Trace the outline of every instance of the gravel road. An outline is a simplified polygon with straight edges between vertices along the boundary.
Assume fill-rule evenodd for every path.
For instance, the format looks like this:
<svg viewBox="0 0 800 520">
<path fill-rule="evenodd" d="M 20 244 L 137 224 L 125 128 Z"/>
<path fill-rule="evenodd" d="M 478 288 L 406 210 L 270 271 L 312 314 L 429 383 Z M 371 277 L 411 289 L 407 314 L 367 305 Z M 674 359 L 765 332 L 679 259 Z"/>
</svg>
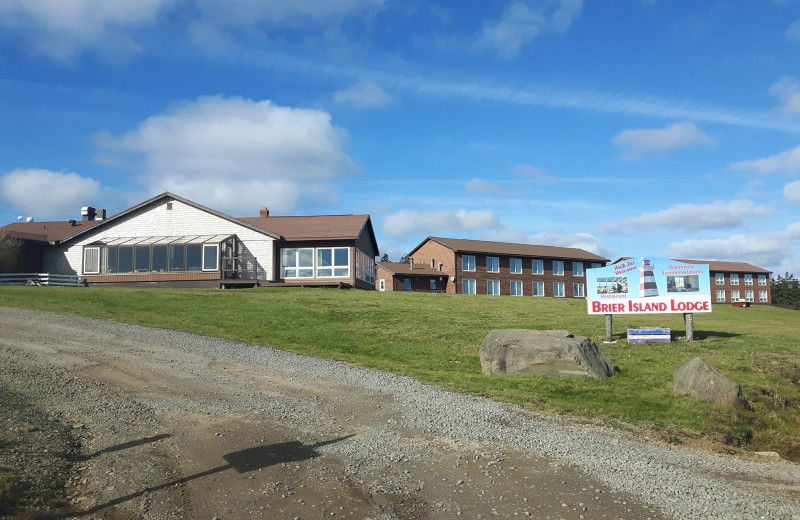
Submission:
<svg viewBox="0 0 800 520">
<path fill-rule="evenodd" d="M 294 518 L 413 519 L 485 518 L 596 519 L 800 519 L 800 466 L 779 460 L 761 461 L 691 449 L 624 431 L 547 417 L 485 399 L 446 392 L 406 378 L 270 349 L 195 335 L 112 322 L 0 307 L 0 472 L 20 475 L 22 494 L 7 518 L 207 519 Z"/>
</svg>

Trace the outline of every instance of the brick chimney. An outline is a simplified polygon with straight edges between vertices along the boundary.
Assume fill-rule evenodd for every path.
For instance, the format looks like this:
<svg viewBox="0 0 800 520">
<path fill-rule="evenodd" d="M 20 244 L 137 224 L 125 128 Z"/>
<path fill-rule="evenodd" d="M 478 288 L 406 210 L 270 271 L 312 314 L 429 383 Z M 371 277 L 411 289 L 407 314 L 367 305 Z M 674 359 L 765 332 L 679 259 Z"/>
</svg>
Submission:
<svg viewBox="0 0 800 520">
<path fill-rule="evenodd" d="M 262 207 L 260 211 L 260 216 L 261 218 L 265 218 L 269 217 L 269 212 L 268 208 L 264 207 Z"/>
</svg>

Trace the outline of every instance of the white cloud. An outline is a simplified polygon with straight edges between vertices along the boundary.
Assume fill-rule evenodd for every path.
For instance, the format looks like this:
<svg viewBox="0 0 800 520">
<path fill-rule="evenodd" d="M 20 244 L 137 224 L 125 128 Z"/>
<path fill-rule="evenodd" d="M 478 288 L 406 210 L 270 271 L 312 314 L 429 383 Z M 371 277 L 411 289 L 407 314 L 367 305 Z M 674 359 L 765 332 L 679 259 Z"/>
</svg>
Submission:
<svg viewBox="0 0 800 520">
<path fill-rule="evenodd" d="M 92 50 L 105 59 L 111 61 L 119 57 L 124 58 L 138 51 L 138 46 L 128 33 L 133 29 L 152 24 L 156 21 L 158 14 L 173 0 L 141 0 L 120 2 L 104 0 L 4 0 L 0 5 L 0 25 L 16 32 L 27 46 L 57 62 L 64 63 L 72 62 L 85 52 Z"/>
<path fill-rule="evenodd" d="M 101 184 L 96 180 L 73 173 L 58 172 L 42 169 L 17 169 L 0 177 L 0 200 L 28 216 L 50 219 L 66 219 L 78 217 L 81 206 L 92 205 L 101 191 Z"/>
<path fill-rule="evenodd" d="M 716 144 L 716 139 L 700 130 L 694 123 L 688 121 L 674 124 L 661 129 L 626 129 L 615 136 L 611 141 L 615 146 L 623 149 L 623 158 L 637 158 L 649 153 L 664 152 L 673 149 L 712 145 Z"/>
<path fill-rule="evenodd" d="M 332 125 L 330 115 L 323 111 L 276 106 L 268 100 L 256 101 L 240 98 L 202 97 L 195 102 L 181 104 L 161 115 L 150 117 L 135 129 L 121 136 L 98 134 L 97 145 L 108 152 L 125 152 L 141 156 L 144 161 L 142 177 L 149 194 L 172 191 L 235 216 L 245 216 L 253 213 L 254 209 L 266 205 L 280 213 L 292 213 L 299 202 L 310 204 L 335 202 L 339 192 L 330 182 L 359 172 L 343 150 L 347 137 L 343 130 Z"/>
<path fill-rule="evenodd" d="M 800 221 L 795 223 L 791 224 L 786 228 L 786 233 L 789 239 L 796 241 L 800 241 Z"/>
<path fill-rule="evenodd" d="M 553 246 L 577 248 L 585 250 L 605 257 L 613 260 L 613 249 L 608 248 L 601 239 L 588 233 L 567 233 L 559 229 L 554 229 L 549 231 L 541 232 L 537 234 L 527 236 L 526 240 L 528 243 Z"/>
<path fill-rule="evenodd" d="M 786 35 L 789 40 L 800 41 L 800 20 L 797 20 L 788 27 L 786 31 Z"/>
<path fill-rule="evenodd" d="M 539 34 L 547 32 L 561 33 L 566 31 L 582 9 L 582 0 L 557 0 L 549 2 L 546 8 L 532 7 L 521 1 L 517 1 L 511 4 L 502 14 L 500 20 L 492 21 L 485 21 L 483 28 L 475 44 L 475 49 L 492 51 L 502 58 L 513 58 L 517 56 L 523 46 L 536 38 Z"/>
<path fill-rule="evenodd" d="M 387 0 L 313 0 L 291 1 L 235 0 L 205 0 L 197 2 L 197 7 L 205 19 L 215 24 L 229 26 L 254 26 L 264 23 L 278 25 L 287 25 L 324 24 L 342 20 L 351 16 L 372 15 L 382 9 Z"/>
<path fill-rule="evenodd" d="M 444 209 L 428 211 L 422 211 L 414 209 L 404 209 L 384 217 L 382 228 L 383 234 L 393 237 L 406 237 L 414 233 L 426 236 L 457 232 L 457 233 L 470 232 L 481 229 L 497 229 L 501 227 L 498 217 L 491 210 L 448 210 Z"/>
<path fill-rule="evenodd" d="M 465 188 L 469 191 L 503 198 L 512 196 L 512 193 L 500 186 L 500 185 L 481 178 L 474 178 L 466 183 Z"/>
<path fill-rule="evenodd" d="M 514 174 L 524 179 L 533 180 L 541 184 L 558 184 L 562 182 L 560 179 L 533 166 L 527 165 L 518 165 L 513 169 Z"/>
<path fill-rule="evenodd" d="M 780 98 L 783 102 L 782 111 L 790 113 L 800 113 L 800 83 L 795 78 L 787 77 L 783 77 L 770 87 L 770 92 Z"/>
<path fill-rule="evenodd" d="M 381 107 L 392 104 L 394 101 L 391 96 L 376 83 L 370 81 L 366 81 L 354 85 L 349 88 L 335 91 L 333 95 L 333 100 L 337 103 L 370 108 Z"/>
<path fill-rule="evenodd" d="M 751 170 L 764 174 L 779 172 L 795 173 L 800 171 L 800 145 L 798 147 L 767 157 L 751 160 L 746 160 L 733 163 L 729 166 L 734 169 Z"/>
<path fill-rule="evenodd" d="M 701 260 L 736 261 L 750 263 L 757 266 L 770 269 L 775 266 L 779 266 L 785 259 L 793 256 L 796 250 L 795 246 L 787 241 L 786 233 L 765 233 L 757 235 L 734 235 L 727 238 L 711 239 L 695 239 L 672 243 L 667 246 L 667 252 L 671 258 L 687 258 Z"/>
<path fill-rule="evenodd" d="M 618 228 L 626 228 L 637 231 L 647 231 L 660 229 L 694 231 L 706 229 L 732 228 L 740 225 L 750 218 L 757 217 L 766 217 L 772 214 L 772 209 L 762 206 L 758 206 L 748 200 L 734 200 L 726 203 L 719 201 L 709 204 L 676 204 L 664 210 L 648 213 L 619 222 L 614 221 L 602 223 L 599 227 L 605 232 L 611 233 L 622 231 Z"/>
<path fill-rule="evenodd" d="M 800 204 L 800 181 L 794 181 L 784 186 L 783 193 L 784 197 L 790 202 L 796 204 Z"/>
</svg>

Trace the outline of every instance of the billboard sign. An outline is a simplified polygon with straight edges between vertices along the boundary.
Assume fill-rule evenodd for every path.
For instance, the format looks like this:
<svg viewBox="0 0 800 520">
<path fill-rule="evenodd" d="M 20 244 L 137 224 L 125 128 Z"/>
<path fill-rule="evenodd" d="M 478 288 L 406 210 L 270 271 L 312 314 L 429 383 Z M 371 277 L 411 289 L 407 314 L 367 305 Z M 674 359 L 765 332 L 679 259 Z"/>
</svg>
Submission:
<svg viewBox="0 0 800 520">
<path fill-rule="evenodd" d="M 641 257 L 622 260 L 608 267 L 587 269 L 587 298 L 589 314 L 639 314 L 711 312 L 711 295 L 709 269 L 708 264 L 692 264 L 656 257 Z"/>
</svg>

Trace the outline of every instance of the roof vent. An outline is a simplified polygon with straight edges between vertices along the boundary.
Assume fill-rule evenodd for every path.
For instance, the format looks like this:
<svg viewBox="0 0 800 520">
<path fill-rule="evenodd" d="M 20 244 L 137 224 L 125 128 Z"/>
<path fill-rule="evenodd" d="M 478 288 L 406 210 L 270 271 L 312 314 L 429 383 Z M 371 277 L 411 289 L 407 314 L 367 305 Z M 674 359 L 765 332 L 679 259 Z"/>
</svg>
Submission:
<svg viewBox="0 0 800 520">
<path fill-rule="evenodd" d="M 264 207 L 262 207 L 260 211 L 260 216 L 261 218 L 265 218 L 269 217 L 269 212 L 268 208 Z"/>
<path fill-rule="evenodd" d="M 70 219 L 69 222 L 70 226 L 76 226 L 76 220 L 74 219 Z"/>
<path fill-rule="evenodd" d="M 105 220 L 106 218 L 106 210 L 102 208 L 97 208 L 96 213 L 95 220 Z"/>
<path fill-rule="evenodd" d="M 409 267 L 410 270 L 413 270 L 413 259 L 412 257 L 408 257 Z"/>
</svg>

